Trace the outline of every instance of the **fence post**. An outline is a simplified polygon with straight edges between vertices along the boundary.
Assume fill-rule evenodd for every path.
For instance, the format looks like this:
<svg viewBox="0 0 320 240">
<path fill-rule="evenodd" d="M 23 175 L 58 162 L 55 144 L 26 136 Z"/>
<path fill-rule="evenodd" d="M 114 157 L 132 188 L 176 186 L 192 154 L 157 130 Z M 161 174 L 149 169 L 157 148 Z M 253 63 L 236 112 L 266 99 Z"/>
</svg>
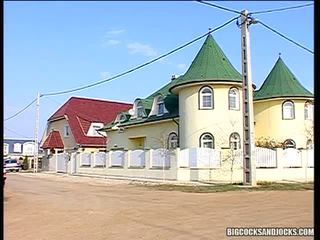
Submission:
<svg viewBox="0 0 320 240">
<path fill-rule="evenodd" d="M 55 149 L 55 160 L 56 158 L 55 166 L 56 164 L 55 168 L 55 172 L 58 172 L 58 151 L 59 150 Z"/>
<path fill-rule="evenodd" d="M 278 176 L 282 176 L 283 170 L 285 163 L 284 165 L 283 149 L 281 148 L 276 148 L 276 158 L 277 164 Z"/>
<path fill-rule="evenodd" d="M 127 153 L 127 158 L 125 158 L 124 167 L 125 168 L 127 169 L 128 168 L 131 166 L 131 150 L 128 150 Z"/>
<path fill-rule="evenodd" d="M 153 149 L 150 149 L 149 152 L 149 168 L 152 168 L 153 152 Z"/>
</svg>

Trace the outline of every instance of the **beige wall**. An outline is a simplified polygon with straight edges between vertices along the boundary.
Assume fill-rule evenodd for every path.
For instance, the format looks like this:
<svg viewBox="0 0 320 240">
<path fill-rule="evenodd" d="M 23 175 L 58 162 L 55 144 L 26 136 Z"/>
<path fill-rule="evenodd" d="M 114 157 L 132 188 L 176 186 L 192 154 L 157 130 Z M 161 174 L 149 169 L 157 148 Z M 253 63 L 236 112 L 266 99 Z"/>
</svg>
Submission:
<svg viewBox="0 0 320 240">
<path fill-rule="evenodd" d="M 310 128 L 310 122 L 312 126 L 314 123 L 304 119 L 304 110 L 305 102 L 309 99 L 294 98 L 289 99 L 273 99 L 261 101 L 255 101 L 254 104 L 255 128 L 255 139 L 259 139 L 261 137 L 269 137 L 275 140 L 282 142 L 287 139 L 291 139 L 295 141 L 297 148 L 306 147 L 306 143 L 308 138 L 309 138 L 307 132 Z M 289 120 L 282 120 L 282 103 L 286 100 L 292 100 L 294 103 L 295 115 L 295 119 Z"/>
<path fill-rule="evenodd" d="M 183 88 L 179 91 L 179 103 L 180 125 L 180 149 L 195 147 L 199 147 L 199 138 L 203 133 L 208 132 L 214 136 L 215 140 L 215 148 L 218 149 L 222 147 L 229 147 L 229 137 L 232 132 L 238 132 L 242 140 L 243 131 L 242 122 L 242 108 L 241 104 L 242 98 L 242 91 L 238 84 L 237 86 L 224 84 L 222 85 L 211 84 L 210 86 L 214 92 L 214 109 L 206 110 L 199 110 L 198 95 L 200 89 L 203 85 L 190 86 Z M 238 87 L 240 98 L 240 110 L 229 110 L 228 105 L 228 97 L 229 89 L 233 86 Z"/>
<path fill-rule="evenodd" d="M 119 134 L 118 130 L 108 131 L 107 133 L 108 139 L 107 148 L 108 150 L 113 149 L 115 145 L 119 148 L 124 148 L 125 150 L 130 149 L 129 150 L 142 148 L 138 146 L 141 142 L 144 142 L 144 149 L 157 148 L 162 148 L 166 142 L 169 134 L 172 132 L 178 133 L 178 126 L 173 120 L 169 120 L 165 122 L 159 122 L 151 124 L 131 127 L 125 128 L 123 132 Z M 144 141 L 140 140 L 144 138 Z"/>
<path fill-rule="evenodd" d="M 70 134 L 68 137 L 64 137 L 64 127 L 65 125 L 69 125 L 66 119 L 60 119 L 62 120 L 52 121 L 54 122 L 49 122 L 47 127 L 46 134 L 47 134 L 42 141 L 42 144 L 46 138 L 49 134 L 51 130 L 59 131 L 60 133 L 61 138 L 64 144 L 64 148 L 67 149 L 73 149 L 76 145 L 76 143 L 70 127 Z"/>
</svg>

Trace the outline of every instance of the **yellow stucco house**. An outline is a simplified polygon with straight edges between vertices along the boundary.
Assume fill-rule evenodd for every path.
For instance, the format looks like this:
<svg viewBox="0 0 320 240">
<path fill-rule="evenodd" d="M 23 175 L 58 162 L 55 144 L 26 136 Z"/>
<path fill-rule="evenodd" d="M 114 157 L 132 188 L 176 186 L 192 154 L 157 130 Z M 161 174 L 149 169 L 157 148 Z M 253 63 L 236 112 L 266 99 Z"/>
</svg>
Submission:
<svg viewBox="0 0 320 240">
<path fill-rule="evenodd" d="M 241 149 L 243 134 L 242 107 L 242 78 L 240 73 L 234 68 L 213 37 L 209 34 L 186 73 L 178 77 L 173 76 L 170 82 L 144 99 L 138 98 L 134 101 L 133 108 L 125 112 L 120 113 L 113 121 L 105 125 L 101 130 L 106 132 L 108 137 L 107 150 L 123 149 L 122 150 L 161 148 L 173 149 L 179 147 L 183 149 L 188 148 L 201 147 L 219 149 Z M 255 138 L 268 137 L 281 141 L 286 141 L 286 147 L 306 147 L 306 143 L 313 140 L 308 134 L 313 125 L 313 95 L 301 85 L 284 63 L 280 57 L 260 89 L 254 92 Z"/>
</svg>

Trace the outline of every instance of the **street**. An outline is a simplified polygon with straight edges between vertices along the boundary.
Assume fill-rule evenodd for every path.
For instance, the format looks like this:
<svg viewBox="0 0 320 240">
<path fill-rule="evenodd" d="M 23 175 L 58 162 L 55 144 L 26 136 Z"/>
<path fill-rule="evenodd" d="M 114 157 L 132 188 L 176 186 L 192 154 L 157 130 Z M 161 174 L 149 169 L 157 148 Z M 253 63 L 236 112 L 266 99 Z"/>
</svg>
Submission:
<svg viewBox="0 0 320 240">
<path fill-rule="evenodd" d="M 41 173 L 9 173 L 4 191 L 4 240 L 11 240 L 70 240 L 142 239 L 174 239 L 178 240 L 199 239 L 207 240 L 218 239 L 236 239 L 226 237 L 226 227 L 313 227 L 313 191 L 271 191 L 251 192 L 243 191 L 212 193 L 186 193 L 174 191 L 161 191 L 134 185 L 122 180 L 110 180 L 47 174 Z M 301 237 L 288 237 L 287 239 L 301 239 Z M 274 239 L 265 236 L 263 239 Z"/>
</svg>

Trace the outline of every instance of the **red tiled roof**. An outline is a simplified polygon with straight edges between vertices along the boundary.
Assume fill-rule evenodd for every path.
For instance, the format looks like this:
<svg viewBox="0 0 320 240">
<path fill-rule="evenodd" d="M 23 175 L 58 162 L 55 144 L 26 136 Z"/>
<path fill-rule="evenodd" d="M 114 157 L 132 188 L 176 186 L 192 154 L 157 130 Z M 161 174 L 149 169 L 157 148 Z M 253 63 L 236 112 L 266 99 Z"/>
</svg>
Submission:
<svg viewBox="0 0 320 240">
<path fill-rule="evenodd" d="M 59 131 L 51 131 L 49 134 L 41 147 L 41 148 L 45 149 L 60 148 L 64 149 L 64 145 L 60 135 Z"/>
<path fill-rule="evenodd" d="M 103 123 L 111 122 L 116 117 L 118 113 L 125 111 L 132 108 L 132 104 L 103 100 L 92 99 L 77 97 L 71 97 L 68 101 L 53 114 L 48 120 L 49 122 L 57 120 L 66 116 L 72 133 L 74 137 L 77 144 L 91 146 L 105 146 L 106 142 L 104 137 L 100 136 L 96 137 L 90 137 L 86 135 L 92 122 Z"/>
</svg>

